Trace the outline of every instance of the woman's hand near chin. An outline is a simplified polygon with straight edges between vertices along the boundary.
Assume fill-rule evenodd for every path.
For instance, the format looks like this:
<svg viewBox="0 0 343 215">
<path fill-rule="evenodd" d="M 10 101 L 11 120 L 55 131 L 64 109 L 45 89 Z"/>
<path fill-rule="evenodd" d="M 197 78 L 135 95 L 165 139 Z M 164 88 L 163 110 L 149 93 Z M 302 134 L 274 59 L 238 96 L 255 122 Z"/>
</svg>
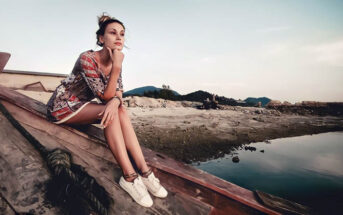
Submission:
<svg viewBox="0 0 343 215">
<path fill-rule="evenodd" d="M 110 56 L 112 60 L 112 67 L 118 68 L 122 68 L 122 63 L 124 58 L 124 54 L 117 48 L 116 48 L 112 50 L 108 47 L 106 47 L 109 52 Z"/>
<path fill-rule="evenodd" d="M 123 69 L 121 69 L 124 56 L 124 54 L 116 48 L 112 51 L 111 48 L 107 47 L 103 47 L 109 52 L 110 57 L 112 60 L 112 67 L 110 73 L 110 77 L 107 86 L 104 91 L 102 95 L 98 93 L 97 95 L 103 100 L 107 100 L 106 101 L 110 99 L 114 96 L 115 93 L 118 80 L 119 77 L 122 70 Z"/>
</svg>

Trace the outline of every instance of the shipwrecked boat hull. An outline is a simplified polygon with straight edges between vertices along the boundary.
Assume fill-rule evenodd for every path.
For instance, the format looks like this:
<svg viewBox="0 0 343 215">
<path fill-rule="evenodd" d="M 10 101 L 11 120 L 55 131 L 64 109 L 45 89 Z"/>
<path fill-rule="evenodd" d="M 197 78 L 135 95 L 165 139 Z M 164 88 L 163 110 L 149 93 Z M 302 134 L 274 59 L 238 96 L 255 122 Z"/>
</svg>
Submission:
<svg viewBox="0 0 343 215">
<path fill-rule="evenodd" d="M 122 173 L 111 152 L 108 148 L 102 130 L 92 125 L 73 127 L 65 125 L 57 125 L 46 120 L 46 106 L 42 103 L 6 87 L 0 85 L 0 101 L 19 123 L 45 147 L 50 150 L 60 148 L 69 151 L 72 156 L 73 162 L 84 167 L 88 174 L 94 177 L 100 185 L 104 187 L 114 201 L 109 210 L 109 214 L 244 214 L 281 214 L 276 211 L 267 207 L 258 201 L 257 197 L 253 192 L 226 181 L 200 170 L 170 158 L 162 153 L 157 153 L 142 146 L 142 150 L 148 164 L 152 167 L 154 172 L 169 192 L 168 198 L 162 199 L 153 197 L 154 205 L 149 208 L 140 207 L 117 183 Z M 0 137 L 2 141 L 0 147 L 0 181 L 1 206 L 6 205 L 6 207 L 0 207 L 2 213 L 11 214 L 20 213 L 61 214 L 61 210 L 45 202 L 44 186 L 51 176 L 44 161 L 32 145 L 0 114 L 0 124 L 1 128 Z M 8 53 L 0 52 L 1 73 L 10 56 Z"/>
<path fill-rule="evenodd" d="M 66 125 L 57 125 L 45 120 L 46 108 L 44 104 L 28 97 L 8 88 L 0 86 L 0 100 L 12 115 L 35 137 L 48 149 L 52 149 L 57 147 L 70 151 L 73 157 L 74 162 L 84 167 L 90 175 L 96 178 L 98 182 L 111 194 L 114 202 L 110 209 L 110 214 L 115 213 L 130 213 L 143 214 L 147 213 L 160 214 L 226 214 L 230 213 L 235 214 L 281 214 L 276 211 L 266 207 L 259 202 L 254 192 L 243 188 L 188 165 L 172 159 L 165 155 L 143 147 L 142 150 L 148 164 L 152 167 L 154 172 L 169 192 L 169 196 L 165 199 L 153 198 L 155 204 L 150 208 L 144 208 L 135 203 L 132 199 L 125 191 L 121 189 L 118 183 L 121 174 L 121 170 L 107 146 L 102 130 L 92 125 L 88 126 L 71 127 Z M 14 199 L 11 196 L 15 190 L 2 192 L 5 199 Z M 33 147 L 28 146 L 33 152 L 32 158 L 39 159 L 39 154 L 35 152 Z M 20 207 L 16 208 L 15 202 L 10 202 L 14 208 L 20 212 Z M 7 144 L 13 143 L 13 140 L 5 139 Z M 6 175 L 1 174 L 1 178 L 6 180 Z M 18 135 L 7 135 L 9 137 Z M 30 185 L 34 186 L 33 181 Z M 36 180 L 31 177 L 31 180 Z"/>
</svg>

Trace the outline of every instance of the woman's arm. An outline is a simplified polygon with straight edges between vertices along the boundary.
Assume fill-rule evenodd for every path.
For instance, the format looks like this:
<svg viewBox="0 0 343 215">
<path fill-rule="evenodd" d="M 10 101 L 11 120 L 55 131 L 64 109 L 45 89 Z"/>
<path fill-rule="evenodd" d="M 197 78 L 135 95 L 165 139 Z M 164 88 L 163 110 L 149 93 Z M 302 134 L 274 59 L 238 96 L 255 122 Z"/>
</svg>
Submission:
<svg viewBox="0 0 343 215">
<path fill-rule="evenodd" d="M 121 68 L 116 67 L 112 67 L 111 74 L 107 85 L 105 90 L 103 94 L 100 94 L 100 97 L 107 102 L 108 101 L 115 96 L 116 92 L 116 88 L 118 79 L 121 71 Z"/>
<path fill-rule="evenodd" d="M 98 94 L 100 98 L 106 101 L 107 102 L 108 101 L 115 96 L 116 91 L 117 87 L 118 80 L 121 81 L 121 71 L 124 54 L 120 51 L 116 49 L 113 50 L 113 51 L 109 48 L 107 47 L 108 52 L 109 50 L 110 57 L 112 60 L 112 68 L 110 73 L 110 77 L 107 85 L 105 90 L 103 94 Z"/>
<path fill-rule="evenodd" d="M 122 98 L 122 93 L 123 95 L 122 91 L 118 90 L 120 91 L 116 91 L 115 95 L 119 97 L 121 100 Z"/>
<path fill-rule="evenodd" d="M 120 99 L 120 104 L 119 108 L 123 107 L 123 103 L 122 94 L 123 94 L 121 90 L 117 90 L 119 91 L 116 91 L 115 96 L 119 97 Z"/>
</svg>

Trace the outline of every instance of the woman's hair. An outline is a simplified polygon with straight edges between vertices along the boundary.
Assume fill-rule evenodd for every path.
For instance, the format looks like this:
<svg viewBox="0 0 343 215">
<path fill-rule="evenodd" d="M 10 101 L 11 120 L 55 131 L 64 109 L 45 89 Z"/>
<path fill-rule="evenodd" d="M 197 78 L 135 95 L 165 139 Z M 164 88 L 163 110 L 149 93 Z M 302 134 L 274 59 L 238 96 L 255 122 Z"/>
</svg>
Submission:
<svg viewBox="0 0 343 215">
<path fill-rule="evenodd" d="M 125 32 L 125 27 L 123 23 L 117 19 L 113 17 L 108 16 L 110 15 L 105 15 L 105 11 L 99 18 L 98 16 L 98 22 L 99 28 L 96 32 L 97 41 L 97 45 L 101 46 L 102 47 L 103 45 L 104 44 L 99 41 L 99 36 L 101 35 L 103 36 L 105 32 L 105 30 L 108 24 L 115 22 L 121 24 Z"/>
</svg>

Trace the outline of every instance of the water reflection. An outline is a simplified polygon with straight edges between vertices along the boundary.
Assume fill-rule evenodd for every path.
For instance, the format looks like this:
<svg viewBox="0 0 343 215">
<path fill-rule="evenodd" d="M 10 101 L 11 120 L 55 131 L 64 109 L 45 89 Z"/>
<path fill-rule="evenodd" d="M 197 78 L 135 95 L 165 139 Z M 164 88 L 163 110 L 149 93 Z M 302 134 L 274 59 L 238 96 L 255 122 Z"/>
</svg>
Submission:
<svg viewBox="0 0 343 215">
<path fill-rule="evenodd" d="M 331 132 L 327 133 L 271 140 L 269 144 L 263 142 L 250 144 L 249 146 L 256 147 L 256 151 L 251 151 L 242 149 L 237 151 L 240 160 L 239 163 L 232 163 L 232 155 L 227 155 L 221 158 L 205 162 L 201 162 L 200 165 L 192 164 L 196 167 L 229 181 L 251 190 L 257 189 L 304 204 L 316 209 L 319 214 L 339 214 L 343 209 L 343 132 Z M 264 153 L 259 151 L 264 149 Z"/>
</svg>

